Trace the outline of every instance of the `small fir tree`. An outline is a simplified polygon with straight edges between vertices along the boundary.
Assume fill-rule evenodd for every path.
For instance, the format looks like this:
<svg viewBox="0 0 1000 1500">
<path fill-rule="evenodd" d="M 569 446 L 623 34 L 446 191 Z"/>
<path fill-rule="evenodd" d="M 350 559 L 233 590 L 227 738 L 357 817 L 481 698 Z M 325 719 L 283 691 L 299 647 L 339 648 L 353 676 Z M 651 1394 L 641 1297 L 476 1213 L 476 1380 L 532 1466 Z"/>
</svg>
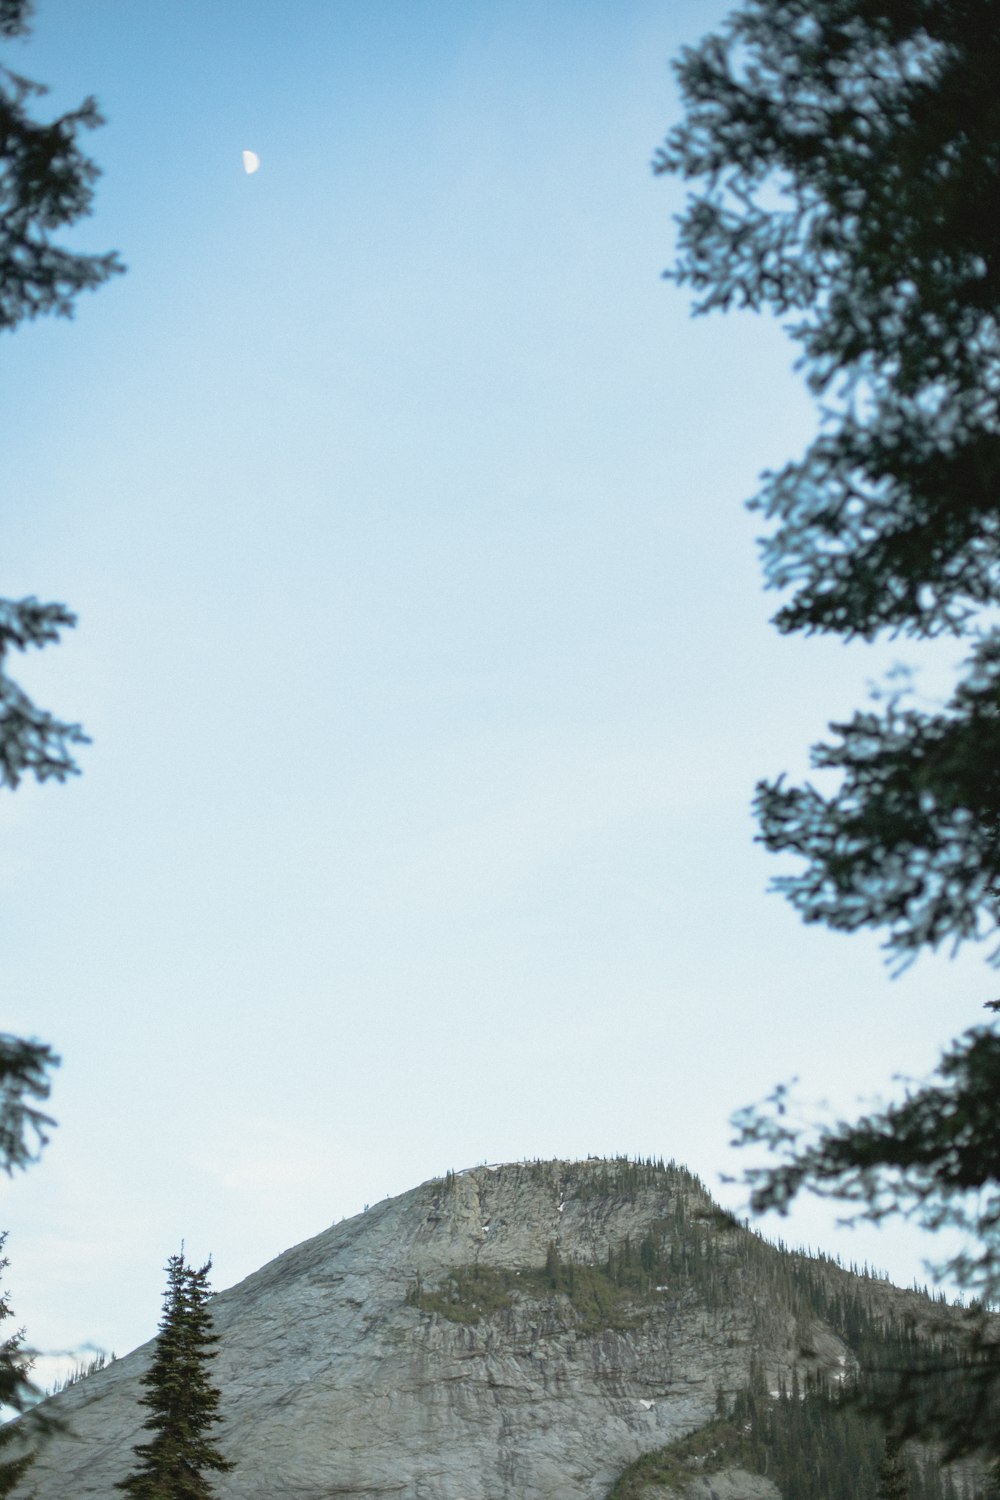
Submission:
<svg viewBox="0 0 1000 1500">
<path fill-rule="evenodd" d="M 140 1461 L 134 1472 L 114 1486 L 139 1500 L 210 1500 L 213 1491 L 204 1471 L 226 1472 L 234 1466 L 221 1455 L 210 1435 L 212 1427 L 221 1420 L 218 1411 L 221 1391 L 210 1382 L 207 1364 L 214 1355 L 218 1338 L 212 1330 L 208 1276 L 211 1260 L 197 1270 L 186 1265 L 183 1253 L 169 1257 L 163 1312 L 152 1362 L 142 1381 L 147 1393 L 139 1401 L 151 1411 L 143 1426 L 154 1434 L 151 1441 L 135 1445 L 134 1452 Z"/>
<path fill-rule="evenodd" d="M 877 1492 L 877 1500 L 910 1500 L 911 1491 L 908 1471 L 902 1441 L 896 1436 L 890 1434 L 885 1439 L 884 1454 L 879 1470 L 879 1478 Z"/>
</svg>

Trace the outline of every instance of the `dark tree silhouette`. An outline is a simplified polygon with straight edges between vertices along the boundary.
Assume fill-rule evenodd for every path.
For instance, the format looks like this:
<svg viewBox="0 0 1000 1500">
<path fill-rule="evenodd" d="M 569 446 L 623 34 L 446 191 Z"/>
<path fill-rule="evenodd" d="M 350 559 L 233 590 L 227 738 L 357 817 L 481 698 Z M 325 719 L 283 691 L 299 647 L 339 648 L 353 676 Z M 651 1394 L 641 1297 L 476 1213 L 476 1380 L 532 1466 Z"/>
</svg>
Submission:
<svg viewBox="0 0 1000 1500">
<path fill-rule="evenodd" d="M 59 1062 L 48 1045 L 23 1040 L 11 1035 L 0 1035 L 0 1166 L 10 1175 L 15 1168 L 23 1168 L 36 1158 L 37 1152 L 47 1139 L 46 1129 L 54 1122 L 30 1100 L 42 1101 L 49 1095 L 48 1070 Z"/>
<path fill-rule="evenodd" d="M 141 1381 L 147 1392 L 139 1401 L 151 1411 L 143 1426 L 154 1434 L 149 1442 L 137 1444 L 134 1450 L 139 1462 L 135 1470 L 115 1487 L 140 1500 L 208 1500 L 213 1491 L 204 1471 L 225 1472 L 234 1467 L 222 1455 L 210 1436 L 212 1427 L 221 1420 L 218 1414 L 220 1391 L 209 1382 L 208 1363 L 214 1356 L 217 1337 L 212 1330 L 208 1277 L 211 1261 L 196 1270 L 186 1265 L 182 1254 L 169 1257 L 162 1319 L 152 1362 Z"/>
<path fill-rule="evenodd" d="M 21 1412 L 36 1398 L 37 1393 L 30 1379 L 30 1358 L 23 1349 L 24 1337 L 22 1330 L 0 1341 L 0 1405 Z M 9 1494 L 34 1460 L 34 1454 L 22 1450 L 17 1457 L 5 1459 L 0 1457 L 0 1497 Z M 20 1433 L 15 1425 L 6 1424 L 0 1428 L 0 1455 L 9 1447 L 19 1446 Z M 0 1291 L 0 1324 L 13 1315 L 4 1292 Z M 6 1269 L 9 1263 L 6 1256 L 0 1255 L 0 1274 Z M 0 1252 L 7 1235 L 0 1232 Z"/>
<path fill-rule="evenodd" d="M 46 89 L 0 64 L 0 331 L 47 312 L 69 315 L 78 292 L 96 287 L 123 269 L 116 254 L 89 255 L 65 249 L 53 242 L 53 235 L 90 212 L 98 168 L 80 149 L 79 134 L 102 123 L 95 101 L 88 97 L 79 108 L 45 123 L 34 118 L 29 107 Z M 37 707 L 8 673 L 10 653 L 57 642 L 61 630 L 75 625 L 75 616 L 64 605 L 30 599 L 0 599 L 0 787 L 16 788 L 24 774 L 61 781 L 78 770 L 70 747 L 87 742 L 81 728 Z M 42 1120 L 24 1113 L 24 1092 L 45 1095 L 44 1074 L 56 1060 L 47 1045 L 2 1036 L 0 1040 L 0 1166 L 24 1165 L 28 1158 L 23 1127 Z M 26 32 L 33 8 L 29 0 L 0 0 L 0 41 L 10 41 Z"/>
<path fill-rule="evenodd" d="M 885 1441 L 884 1455 L 879 1470 L 879 1479 L 876 1500 L 910 1500 L 911 1491 L 908 1470 L 905 1459 L 902 1442 L 890 1434 Z"/>
<path fill-rule="evenodd" d="M 29 110 L 30 101 L 45 93 L 45 88 L 4 66 L 0 68 L 0 329 L 11 329 L 24 319 L 48 312 L 70 315 L 74 297 L 82 290 L 96 288 L 122 268 L 115 254 L 89 255 L 66 250 L 53 243 L 52 233 L 76 222 L 90 211 L 98 168 L 80 149 L 79 133 L 103 124 L 95 99 L 89 97 L 77 108 L 47 123 L 34 119 Z M 27 0 L 0 0 L 0 38 L 8 40 L 26 32 L 33 7 Z"/>
<path fill-rule="evenodd" d="M 94 99 L 87 99 L 77 109 L 46 123 L 33 117 L 29 106 L 46 91 L 10 68 L 0 64 L 0 332 L 43 313 L 71 314 L 75 296 L 84 289 L 95 288 L 123 268 L 115 254 L 87 255 L 60 247 L 52 236 L 90 212 L 97 167 L 80 149 L 79 134 L 102 123 Z M 75 617 L 64 605 L 30 599 L 0 599 L 0 787 L 16 788 L 23 776 L 62 781 L 78 770 L 70 747 L 87 742 L 79 725 L 63 722 L 35 704 L 8 673 L 10 654 L 58 641 L 60 631 L 75 624 Z M 52 1120 L 33 1104 L 49 1096 L 49 1072 L 59 1061 L 48 1043 L 0 1034 L 0 1167 L 9 1172 L 34 1160 Z M 21 1412 L 37 1393 L 26 1378 L 17 1341 L 0 1344 L 0 1396 Z M 33 8 L 29 0 L 0 0 L 0 43 L 25 34 Z"/>
<path fill-rule="evenodd" d="M 761 781 L 755 803 L 766 847 L 802 857 L 804 868 L 775 882 L 807 920 L 842 930 L 881 929 L 897 968 L 925 950 L 996 935 L 1000 922 L 1000 599 L 1000 239 L 1000 10 L 987 0 L 745 0 L 721 30 L 683 53 L 676 64 L 686 110 L 654 164 L 695 184 L 680 219 L 678 259 L 670 277 L 695 289 L 696 309 L 767 308 L 788 319 L 806 381 L 823 405 L 819 434 L 800 458 L 767 475 L 752 505 L 771 525 L 762 545 L 766 582 L 785 596 L 774 620 L 779 629 L 863 637 L 965 635 L 971 651 L 950 701 L 936 712 L 921 710 L 898 682 L 813 749 L 815 766 L 841 772 L 836 791 Z M 786 1092 L 737 1117 L 741 1141 L 763 1141 L 784 1151 L 782 1164 L 751 1175 L 754 1207 L 786 1207 L 801 1188 L 850 1199 L 869 1217 L 912 1211 L 930 1227 L 956 1222 L 973 1231 L 973 1245 L 946 1268 L 985 1298 L 1000 1292 L 1000 1139 L 997 1128 L 1000 1038 L 994 1021 L 955 1040 L 935 1077 L 895 1109 L 811 1134 L 793 1126 Z M 940 1414 L 948 1441 L 1000 1451 L 995 1423 L 971 1424 L 953 1411 Z M 971 1336 L 984 1390 L 1000 1371 L 1000 1346 L 982 1319 Z"/>
<path fill-rule="evenodd" d="M 993 226 L 1000 221 L 1000 119 L 994 82 L 1000 51 L 1000 16 L 988 0 L 748 0 L 722 32 L 683 54 L 677 67 L 688 110 L 657 159 L 658 169 L 705 180 L 681 219 L 677 280 L 699 292 L 698 311 L 746 305 L 792 315 L 807 381 L 826 400 L 823 430 L 802 458 L 769 475 L 752 505 L 776 525 L 763 544 L 767 582 L 791 594 L 775 616 L 778 628 L 872 638 L 882 631 L 919 637 L 965 632 L 976 640 L 968 670 L 950 705 L 939 714 L 922 714 L 893 693 L 885 711 L 860 714 L 815 751 L 817 765 L 843 769 L 842 789 L 831 797 L 778 783 L 762 783 L 757 804 L 767 845 L 805 856 L 807 872 L 779 883 L 806 918 L 840 928 L 883 927 L 901 959 L 946 940 L 959 942 L 998 927 L 1000 635 L 985 612 L 1000 599 L 1000 251 Z"/>
<path fill-rule="evenodd" d="M 79 108 L 47 122 L 35 119 L 28 106 L 46 91 L 7 66 L 0 66 L 0 332 L 47 312 L 70 316 L 77 293 L 97 287 L 123 268 L 116 254 L 89 255 L 59 247 L 52 237 L 90 212 L 98 167 L 80 150 L 80 133 L 103 123 L 93 98 L 86 99 Z M 29 599 L 0 601 L 0 786 L 15 787 L 26 772 L 41 780 L 63 780 L 77 769 L 69 746 L 86 742 L 79 725 L 65 723 L 35 706 L 7 673 L 9 653 L 58 641 L 60 630 L 75 625 L 75 617 L 65 606 Z M 0 40 L 10 41 L 27 31 L 32 9 L 27 0 L 0 0 Z"/>
</svg>

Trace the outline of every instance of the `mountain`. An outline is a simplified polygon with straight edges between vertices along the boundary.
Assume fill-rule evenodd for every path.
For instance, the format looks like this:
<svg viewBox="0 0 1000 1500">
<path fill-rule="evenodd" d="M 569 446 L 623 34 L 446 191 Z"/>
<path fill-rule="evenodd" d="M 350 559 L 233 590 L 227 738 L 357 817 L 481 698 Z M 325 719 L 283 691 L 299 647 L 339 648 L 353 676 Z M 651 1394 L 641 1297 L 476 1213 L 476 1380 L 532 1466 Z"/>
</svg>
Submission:
<svg viewBox="0 0 1000 1500">
<path fill-rule="evenodd" d="M 220 1349 L 211 1374 L 223 1393 L 219 1446 L 237 1467 L 211 1481 L 220 1500 L 382 1500 L 607 1500 L 656 1500 L 681 1491 L 710 1500 L 779 1500 L 775 1479 L 808 1450 L 805 1430 L 845 1430 L 830 1393 L 854 1373 L 867 1349 L 928 1320 L 936 1306 L 920 1294 L 773 1246 L 718 1209 L 698 1179 L 679 1166 L 619 1159 L 484 1166 L 431 1181 L 299 1244 L 211 1302 Z M 145 1411 L 136 1403 L 153 1344 L 147 1344 L 49 1399 L 43 1409 L 70 1429 L 47 1440 L 18 1493 L 40 1500 L 104 1498 L 129 1470 Z M 816 1500 L 873 1496 L 882 1437 L 868 1424 L 833 1467 L 852 1471 L 852 1486 Z M 910 1461 L 920 1500 L 949 1495 L 934 1465 Z M 807 1482 L 786 1480 L 785 1500 L 812 1500 Z"/>
</svg>

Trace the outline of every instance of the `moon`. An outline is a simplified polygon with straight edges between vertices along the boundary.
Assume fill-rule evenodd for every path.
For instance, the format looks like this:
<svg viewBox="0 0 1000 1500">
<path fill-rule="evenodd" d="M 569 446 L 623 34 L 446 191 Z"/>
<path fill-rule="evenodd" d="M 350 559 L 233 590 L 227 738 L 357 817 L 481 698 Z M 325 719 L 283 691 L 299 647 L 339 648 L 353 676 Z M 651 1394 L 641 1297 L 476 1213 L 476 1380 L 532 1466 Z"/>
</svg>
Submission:
<svg viewBox="0 0 1000 1500">
<path fill-rule="evenodd" d="M 247 149 L 242 151 L 242 161 L 245 173 L 249 175 L 254 173 L 260 168 L 260 158 L 258 154 L 251 150 Z"/>
</svg>

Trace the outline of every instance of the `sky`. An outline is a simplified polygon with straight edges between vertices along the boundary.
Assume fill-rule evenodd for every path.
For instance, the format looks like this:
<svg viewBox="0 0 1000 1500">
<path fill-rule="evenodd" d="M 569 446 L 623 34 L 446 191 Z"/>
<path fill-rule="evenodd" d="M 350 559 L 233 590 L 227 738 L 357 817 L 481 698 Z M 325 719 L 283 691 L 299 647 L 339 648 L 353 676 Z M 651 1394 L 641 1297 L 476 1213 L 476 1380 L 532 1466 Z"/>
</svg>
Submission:
<svg viewBox="0 0 1000 1500">
<path fill-rule="evenodd" d="M 49 84 L 46 112 L 97 96 L 107 121 L 87 142 L 102 170 L 93 215 L 66 238 L 77 249 L 121 251 L 129 272 L 78 303 L 76 317 L 25 324 L 0 342 L 3 521 L 0 593 L 68 602 L 80 626 L 16 673 L 41 704 L 88 729 L 79 779 L 5 794 L 0 805 L 0 920 L 5 1030 L 50 1041 L 62 1057 L 50 1107 L 59 1124 L 40 1164 L 4 1185 L 10 1302 L 39 1350 L 129 1350 L 155 1332 L 166 1257 L 183 1243 L 222 1288 L 365 1204 L 477 1162 L 622 1153 L 676 1158 L 734 1208 L 746 1201 L 728 1117 L 792 1076 L 820 1114 L 891 1094 L 893 1075 L 923 1076 L 996 990 L 983 954 L 925 959 L 894 981 L 875 937 L 807 929 L 768 885 L 784 866 L 755 843 L 750 801 L 758 777 L 806 774 L 809 746 L 896 661 L 929 662 L 920 680 L 929 695 L 947 689 L 947 655 L 777 636 L 756 560 L 757 520 L 742 509 L 763 471 L 799 454 L 817 426 L 784 331 L 768 318 L 691 319 L 687 295 L 665 279 L 684 188 L 651 173 L 651 157 L 679 112 L 669 60 L 721 19 L 710 0 L 289 0 L 280 7 L 258 0 L 40 0 L 33 35 L 5 48 L 8 67 Z M 838 1230 L 835 1211 L 808 1204 L 764 1231 L 884 1268 L 905 1284 L 943 1247 L 910 1229 Z"/>
</svg>

